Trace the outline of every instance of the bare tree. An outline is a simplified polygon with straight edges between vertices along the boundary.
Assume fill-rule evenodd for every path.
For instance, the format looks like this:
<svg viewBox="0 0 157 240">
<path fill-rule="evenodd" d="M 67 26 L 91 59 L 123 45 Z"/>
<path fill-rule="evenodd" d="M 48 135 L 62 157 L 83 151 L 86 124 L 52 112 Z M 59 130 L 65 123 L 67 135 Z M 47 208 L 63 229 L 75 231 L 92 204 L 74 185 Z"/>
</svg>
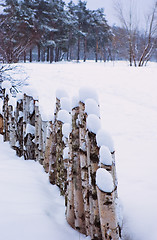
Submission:
<svg viewBox="0 0 157 240">
<path fill-rule="evenodd" d="M 155 48 L 155 44 L 157 31 L 157 1 L 156 1 L 152 11 L 147 18 L 145 30 L 139 30 L 138 21 L 136 11 L 136 6 L 134 0 L 130 0 L 128 5 L 125 9 L 124 6 L 120 0 L 119 1 L 115 3 L 115 9 L 119 20 L 124 30 L 123 33 L 124 34 L 123 38 L 125 38 L 127 42 L 127 45 L 128 59 L 131 67 L 132 65 L 137 66 L 142 66 L 149 61 L 152 55 Z"/>
</svg>

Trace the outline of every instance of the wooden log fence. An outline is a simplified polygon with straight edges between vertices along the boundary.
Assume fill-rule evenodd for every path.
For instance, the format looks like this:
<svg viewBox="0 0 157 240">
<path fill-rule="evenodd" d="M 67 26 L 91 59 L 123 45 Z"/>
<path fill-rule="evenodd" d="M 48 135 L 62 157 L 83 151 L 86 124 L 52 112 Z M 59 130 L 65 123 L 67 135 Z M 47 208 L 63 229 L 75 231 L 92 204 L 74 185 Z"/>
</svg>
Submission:
<svg viewBox="0 0 157 240">
<path fill-rule="evenodd" d="M 119 214 L 119 209 L 117 187 L 117 181 L 115 163 L 115 151 L 110 136 L 101 129 L 101 122 L 99 114 L 99 106 L 96 100 L 92 98 L 92 94 L 87 95 L 85 99 L 80 98 L 70 112 L 64 103 L 69 101 L 65 95 L 56 97 L 56 107 L 54 115 L 54 121 L 43 121 L 39 109 L 39 101 L 30 96 L 25 93 L 16 102 L 16 106 L 12 106 L 9 102 L 11 97 L 8 90 L 4 89 L 3 106 L 3 110 L 0 116 L 1 124 L 1 132 L 4 137 L 4 141 L 9 141 L 11 147 L 16 150 L 17 155 L 26 159 L 38 161 L 49 175 L 50 183 L 57 185 L 59 187 L 61 195 L 65 196 L 66 216 L 67 222 L 75 229 L 81 233 L 91 237 L 92 240 L 118 240 L 121 238 L 122 218 Z"/>
</svg>

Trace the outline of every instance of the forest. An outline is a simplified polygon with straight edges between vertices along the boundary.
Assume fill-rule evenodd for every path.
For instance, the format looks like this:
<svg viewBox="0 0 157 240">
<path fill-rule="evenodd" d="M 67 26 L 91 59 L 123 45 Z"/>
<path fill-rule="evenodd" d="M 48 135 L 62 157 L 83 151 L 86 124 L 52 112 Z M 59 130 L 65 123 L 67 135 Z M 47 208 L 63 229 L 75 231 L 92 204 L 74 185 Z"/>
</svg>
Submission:
<svg viewBox="0 0 157 240">
<path fill-rule="evenodd" d="M 130 62 L 130 66 L 142 66 L 150 60 L 157 60 L 156 41 L 156 31 L 154 27 L 156 23 L 157 3 L 154 7 L 152 13 L 149 17 L 147 24 L 148 27 L 145 32 L 133 27 L 132 20 L 132 15 L 128 21 L 124 16 L 120 5 L 117 10 L 117 11 L 121 20 L 121 26 L 109 26 L 105 14 L 104 9 L 100 8 L 96 10 L 91 10 L 87 8 L 87 4 L 85 1 L 79 0 L 77 4 L 72 1 L 67 4 L 62 0 L 24 0 L 20 1 L 16 0 L 6 0 L 1 4 L 0 25 L 0 61 L 6 63 L 15 63 L 21 61 L 39 61 L 46 61 L 51 63 L 65 60 L 69 61 L 74 60 L 78 61 L 81 60 L 85 61 L 88 60 L 102 61 L 127 60 Z M 132 10 L 130 10 L 130 15 L 132 14 Z"/>
</svg>

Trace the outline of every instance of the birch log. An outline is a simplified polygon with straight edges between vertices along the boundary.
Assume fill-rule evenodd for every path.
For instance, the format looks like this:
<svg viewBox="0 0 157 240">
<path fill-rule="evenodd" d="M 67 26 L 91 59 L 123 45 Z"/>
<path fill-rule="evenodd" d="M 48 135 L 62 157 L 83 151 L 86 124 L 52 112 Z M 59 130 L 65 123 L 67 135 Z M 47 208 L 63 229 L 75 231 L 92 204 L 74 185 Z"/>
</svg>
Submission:
<svg viewBox="0 0 157 240">
<path fill-rule="evenodd" d="M 1 113 L 0 116 L 0 134 L 3 134 L 3 117 Z"/>
<path fill-rule="evenodd" d="M 9 124 L 9 141 L 11 148 L 16 149 L 16 138 L 15 123 L 15 118 L 13 108 L 13 106 L 9 105 L 8 109 L 9 115 L 9 120 L 8 118 Z"/>
<path fill-rule="evenodd" d="M 82 186 L 81 177 L 80 163 L 79 154 L 79 130 L 78 121 L 79 107 L 76 107 L 72 109 L 72 150 L 73 168 L 73 178 L 74 196 L 74 205 L 75 223 L 75 229 L 76 229 L 80 232 L 86 234 L 85 225 L 84 205 L 83 202 Z"/>
<path fill-rule="evenodd" d="M 44 158 L 43 165 L 44 168 L 47 173 L 49 172 L 49 164 L 52 160 L 51 151 L 51 146 L 53 139 L 52 140 L 53 134 L 52 135 L 53 127 L 52 121 L 49 121 L 48 124 L 47 136 L 46 141 L 45 154 Z"/>
<path fill-rule="evenodd" d="M 79 136 L 80 154 L 80 164 L 81 172 L 82 188 L 83 200 L 85 217 L 85 221 L 86 235 L 89 236 L 90 234 L 90 218 L 89 199 L 89 174 L 88 169 L 89 165 L 87 162 L 87 151 L 86 132 L 86 121 L 85 104 L 82 102 L 80 102 L 79 105 Z"/>
<path fill-rule="evenodd" d="M 8 121 L 9 116 L 8 107 L 8 103 L 9 99 L 8 94 L 6 95 L 4 95 L 3 110 L 3 116 L 4 124 L 3 122 L 4 128 L 4 132 L 3 137 L 4 141 L 9 141 L 9 136 Z"/>
<path fill-rule="evenodd" d="M 89 173 L 90 171 L 90 193 L 89 197 L 90 213 L 90 227 L 91 227 L 90 231 L 90 235 L 92 239 L 97 239 L 101 240 L 102 238 L 101 230 L 100 225 L 100 219 L 98 202 L 96 186 L 96 172 L 99 167 L 98 165 L 99 163 L 99 149 L 96 142 L 96 134 L 92 133 L 93 132 L 88 132 L 88 136 L 89 142 L 88 146 L 89 150 L 87 151 L 88 155 L 87 154 L 88 162 L 90 162 L 89 169 L 90 167 Z"/>
<path fill-rule="evenodd" d="M 72 148 L 72 133 L 70 133 L 69 138 L 69 161 L 67 169 L 67 178 L 68 182 L 67 187 L 67 202 L 66 213 L 66 217 L 67 221 L 72 228 L 75 228 L 75 224 L 74 207 L 74 191 L 73 174 L 73 165 Z"/>
<path fill-rule="evenodd" d="M 54 115 L 54 122 L 52 130 L 52 142 L 50 150 L 51 154 L 51 156 L 49 164 L 49 179 L 50 183 L 54 185 L 55 184 L 56 184 L 57 171 L 56 166 L 56 151 L 57 141 L 56 126 L 57 116 L 60 109 L 60 101 L 57 97 L 56 99 L 56 107 Z"/>
<path fill-rule="evenodd" d="M 106 193 L 100 190 L 98 186 L 97 189 L 97 191 L 99 207 L 100 217 L 101 226 L 102 238 L 104 240 L 119 240 L 119 229 L 117 221 L 115 205 L 114 198 L 114 192 L 108 193 Z"/>
<path fill-rule="evenodd" d="M 57 120 L 56 121 L 56 137 L 57 141 L 56 148 L 56 169 L 57 173 L 56 178 L 56 184 L 60 189 L 61 195 L 64 195 L 65 193 L 65 183 L 64 168 L 63 155 L 64 143 L 62 139 L 63 138 L 62 129 L 62 122 Z"/>
<path fill-rule="evenodd" d="M 35 137 L 35 103 L 32 97 L 25 94 L 24 93 L 23 106 L 23 126 L 24 148 L 23 146 L 24 151 L 24 155 L 25 159 L 30 159 L 34 160 L 36 159 L 35 154 L 35 145 L 34 141 Z"/>
<path fill-rule="evenodd" d="M 16 136 L 16 152 L 17 156 L 21 157 L 23 154 L 23 99 L 19 99 L 17 102 L 15 113 L 15 120 Z"/>
</svg>

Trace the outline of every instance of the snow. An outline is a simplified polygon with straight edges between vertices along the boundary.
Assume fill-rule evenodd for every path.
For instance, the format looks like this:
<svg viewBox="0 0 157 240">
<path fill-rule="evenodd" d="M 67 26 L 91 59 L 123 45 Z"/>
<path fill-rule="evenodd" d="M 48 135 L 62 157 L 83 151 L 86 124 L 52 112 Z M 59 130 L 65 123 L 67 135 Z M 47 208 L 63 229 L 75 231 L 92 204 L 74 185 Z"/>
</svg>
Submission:
<svg viewBox="0 0 157 240">
<path fill-rule="evenodd" d="M 9 98 L 8 105 L 12 105 L 14 109 L 16 106 L 17 101 L 15 97 L 9 96 Z"/>
<path fill-rule="evenodd" d="M 100 190 L 106 193 L 111 193 L 114 189 L 113 179 L 112 176 L 106 169 L 102 168 L 98 168 L 97 172 L 96 173 L 96 184 Z"/>
<path fill-rule="evenodd" d="M 24 86 L 22 89 L 22 92 L 28 96 L 31 96 L 35 99 L 33 100 L 38 100 L 39 98 L 39 97 L 35 89 L 31 88 L 28 84 L 28 86 Z"/>
<path fill-rule="evenodd" d="M 57 120 L 62 122 L 65 123 L 69 123 L 70 125 L 71 121 L 71 116 L 68 111 L 64 110 L 60 110 L 58 113 Z"/>
<path fill-rule="evenodd" d="M 69 158 L 69 147 L 65 147 L 63 151 L 63 158 L 64 160 Z"/>
<path fill-rule="evenodd" d="M 91 115 L 88 115 L 87 120 L 87 128 L 89 131 L 94 133 L 97 134 L 97 133 L 101 127 L 101 123 L 100 119 L 97 115 L 93 114 L 89 114 Z"/>
<path fill-rule="evenodd" d="M 87 86 L 83 87 L 82 86 L 79 90 L 79 100 L 84 103 L 85 103 L 85 101 L 89 98 L 93 99 L 94 100 L 98 103 L 98 97 L 97 93 L 94 88 Z"/>
<path fill-rule="evenodd" d="M 111 153 L 115 151 L 114 144 L 111 136 L 108 132 L 101 128 L 97 133 L 96 136 L 97 145 L 100 147 L 104 145 L 108 147 Z"/>
<path fill-rule="evenodd" d="M 28 133 L 32 133 L 30 134 L 35 135 L 35 127 L 28 123 L 27 122 L 26 129 L 26 136 Z"/>
<path fill-rule="evenodd" d="M 94 99 L 87 99 L 85 102 L 85 112 L 89 115 L 90 114 L 94 114 L 98 116 L 99 118 L 100 116 L 100 111 L 99 107 L 97 103 Z"/>
<path fill-rule="evenodd" d="M 64 123 L 62 126 L 62 133 L 65 138 L 69 138 L 69 134 L 71 133 L 72 129 L 71 124 L 69 123 Z"/>
<path fill-rule="evenodd" d="M 56 98 L 60 99 L 59 100 L 64 97 L 68 97 L 68 95 L 66 91 L 64 89 L 60 88 L 56 90 Z"/>
<path fill-rule="evenodd" d="M 112 160 L 113 160 L 110 152 L 108 148 L 109 147 L 103 146 L 101 146 L 99 151 L 100 159 L 100 163 L 105 164 L 103 165 L 111 166 L 112 164 Z"/>
<path fill-rule="evenodd" d="M 79 106 L 79 97 L 77 96 L 73 96 L 72 99 L 72 109 Z"/>
<path fill-rule="evenodd" d="M 12 85 L 10 81 L 6 80 L 4 81 L 3 81 L 1 85 L 2 89 L 11 89 Z"/>
<path fill-rule="evenodd" d="M 50 240 L 54 239 L 61 240 L 70 240 L 68 239 L 77 240 L 90 240 L 72 229 L 66 222 L 65 215 L 64 198 L 60 196 L 59 188 L 49 183 L 48 175 L 44 171 L 42 166 L 37 162 L 30 160 L 26 161 L 22 158 L 15 157 L 15 151 L 11 149 L 8 143 L 2 143 L 2 136 L 0 136 L 0 148 L 1 152 L 0 165 L 0 187 L 1 191 L 0 204 L 0 227 L 1 239 L 10 240 L 36 240 L 34 239 L 43 240 Z"/>
<path fill-rule="evenodd" d="M 71 109 L 71 103 L 69 98 L 65 97 L 64 97 L 60 99 L 60 103 L 62 111 L 63 110 L 67 110 L 65 111 L 71 112 L 72 107 Z"/>
<path fill-rule="evenodd" d="M 80 87 L 88 86 L 94 89 L 98 93 L 100 106 L 101 124 L 103 129 L 110 133 L 114 142 L 114 148 L 116 152 L 116 165 L 118 180 L 118 194 L 123 207 L 124 220 L 123 231 L 124 239 L 135 240 L 157 240 L 157 234 L 156 226 L 157 218 L 157 209 L 156 205 L 157 193 L 157 177 L 156 173 L 157 165 L 156 157 L 157 155 L 157 118 L 156 95 L 157 83 L 156 79 L 157 73 L 157 63 L 149 63 L 147 67 L 135 68 L 130 68 L 126 62 L 117 62 L 99 63 L 89 62 L 85 63 L 81 62 L 78 64 L 74 62 L 70 63 L 62 62 L 62 63 L 49 64 L 33 63 L 21 64 L 30 77 L 28 81 L 32 89 L 36 90 L 39 96 L 40 102 L 40 106 L 42 105 L 44 115 L 51 115 L 53 117 L 54 106 L 56 95 L 56 89 L 61 88 L 68 92 L 70 99 L 74 96 L 77 98 Z M 9 230 L 9 218 L 2 215 L 2 223 L 0 227 Z M 12 239 L 20 240 L 24 238 L 16 238 L 14 234 L 20 230 L 16 228 L 11 232 L 13 237 L 7 238 L 4 235 L 3 239 Z M 5 201 L 1 201 L 0 207 L 9 209 L 10 205 Z M 29 236 L 25 238 L 32 240 L 29 235 L 35 220 L 27 228 Z M 43 227 L 39 223 L 38 230 L 47 229 L 43 221 Z M 65 235 L 65 239 L 72 239 L 74 237 Z M 4 155 L 9 153 L 2 147 Z M 49 240 L 49 238 L 41 234 L 45 240 Z M 12 187 L 12 181 L 9 181 L 9 186 Z M 6 165 L 6 174 L 8 174 L 8 169 Z M 10 171 L 10 178 L 14 171 Z M 2 177 L 5 172 L 2 168 Z M 43 184 L 42 191 L 46 188 Z M 5 233 L 1 230 L 1 236 Z M 50 232 L 50 228 L 45 233 Z M 17 162 L 20 164 L 21 159 Z M 18 216 L 19 221 L 20 223 L 20 216 Z M 75 101 L 77 105 L 79 101 Z M 18 213 L 18 206 L 16 203 L 17 209 Z M 55 237 L 59 240 L 63 239 Z"/>
<path fill-rule="evenodd" d="M 0 114 L 2 114 L 3 108 L 3 101 L 0 97 Z"/>
</svg>

